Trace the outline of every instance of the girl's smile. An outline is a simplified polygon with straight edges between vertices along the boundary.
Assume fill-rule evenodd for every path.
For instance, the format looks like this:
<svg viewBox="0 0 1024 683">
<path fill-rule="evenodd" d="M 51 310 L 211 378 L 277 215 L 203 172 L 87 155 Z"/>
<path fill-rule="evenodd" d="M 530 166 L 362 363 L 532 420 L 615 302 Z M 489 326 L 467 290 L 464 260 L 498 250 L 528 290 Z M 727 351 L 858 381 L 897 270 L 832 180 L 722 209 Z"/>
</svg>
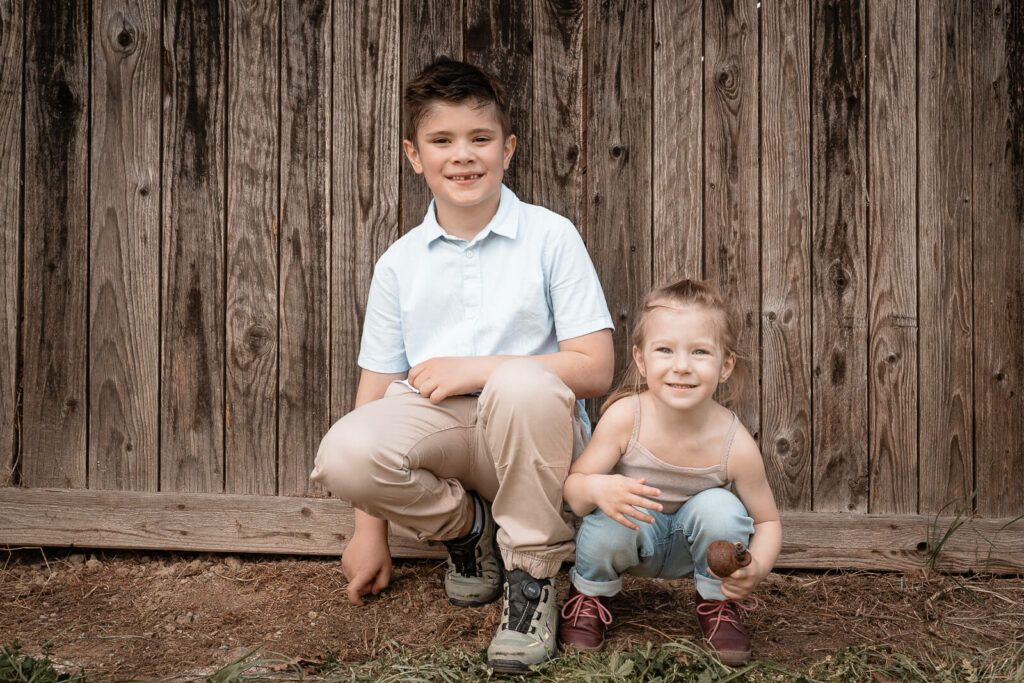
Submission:
<svg viewBox="0 0 1024 683">
<path fill-rule="evenodd" d="M 651 311 L 646 326 L 643 348 L 634 347 L 633 356 L 641 375 L 645 377 L 652 396 L 673 409 L 691 409 L 711 399 L 719 383 L 728 377 L 735 363 L 735 356 L 725 354 L 719 340 L 719 316 L 706 308 L 695 306 L 675 307 L 663 306 Z"/>
</svg>

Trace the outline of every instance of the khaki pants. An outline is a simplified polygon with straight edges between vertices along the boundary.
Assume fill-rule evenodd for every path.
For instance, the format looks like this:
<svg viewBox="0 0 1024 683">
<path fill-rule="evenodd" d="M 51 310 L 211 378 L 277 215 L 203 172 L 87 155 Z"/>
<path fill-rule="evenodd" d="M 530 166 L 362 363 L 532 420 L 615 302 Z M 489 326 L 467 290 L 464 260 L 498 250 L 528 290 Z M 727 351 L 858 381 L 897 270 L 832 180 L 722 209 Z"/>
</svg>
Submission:
<svg viewBox="0 0 1024 683">
<path fill-rule="evenodd" d="M 572 459 L 584 446 L 584 431 L 576 413 L 574 393 L 546 366 L 532 358 L 507 361 L 495 370 L 480 395 L 452 397 L 436 405 L 401 384 L 392 384 L 385 396 L 346 415 L 333 425 L 321 442 L 311 477 L 326 486 L 331 493 L 373 516 L 388 520 L 396 531 L 403 531 L 420 540 L 449 540 L 466 524 L 464 501 L 466 490 L 472 490 L 493 502 L 492 511 L 499 529 L 497 539 L 506 568 L 520 568 L 537 578 L 553 577 L 574 549 L 574 531 L 563 511 L 562 488 Z"/>
</svg>

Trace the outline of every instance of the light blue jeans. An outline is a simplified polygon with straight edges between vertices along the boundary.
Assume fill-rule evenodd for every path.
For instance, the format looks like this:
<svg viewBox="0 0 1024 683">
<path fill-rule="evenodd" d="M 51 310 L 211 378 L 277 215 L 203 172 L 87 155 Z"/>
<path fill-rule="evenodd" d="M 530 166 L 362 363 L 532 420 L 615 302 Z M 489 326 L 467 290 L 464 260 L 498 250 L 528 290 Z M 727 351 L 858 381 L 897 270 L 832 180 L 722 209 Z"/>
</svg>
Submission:
<svg viewBox="0 0 1024 683">
<path fill-rule="evenodd" d="M 592 596 L 613 596 L 621 590 L 623 573 L 646 577 L 677 578 L 693 573 L 696 590 L 705 599 L 724 600 L 719 581 L 708 575 L 706 553 L 710 544 L 718 539 L 747 544 L 753 531 L 753 522 L 741 501 L 731 492 L 723 488 L 712 488 L 697 494 L 672 514 L 648 511 L 655 520 L 652 524 L 637 520 L 640 530 L 632 530 L 609 517 L 598 508 L 584 517 L 577 535 L 576 563 L 570 573 L 573 585 L 582 593 Z"/>
</svg>

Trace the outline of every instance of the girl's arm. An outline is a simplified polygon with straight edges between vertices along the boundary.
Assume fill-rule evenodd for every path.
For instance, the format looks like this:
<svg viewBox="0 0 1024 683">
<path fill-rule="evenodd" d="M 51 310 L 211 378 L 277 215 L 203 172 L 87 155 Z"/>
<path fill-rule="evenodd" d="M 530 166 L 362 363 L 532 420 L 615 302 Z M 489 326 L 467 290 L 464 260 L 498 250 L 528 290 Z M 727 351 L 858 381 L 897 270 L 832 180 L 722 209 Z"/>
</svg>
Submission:
<svg viewBox="0 0 1024 683">
<path fill-rule="evenodd" d="M 608 408 L 595 429 L 593 437 L 581 455 L 572 466 L 563 489 L 563 497 L 575 514 L 582 517 L 599 507 L 611 518 L 632 529 L 638 529 L 637 525 L 627 516 L 649 523 L 654 521 L 652 517 L 637 510 L 635 506 L 660 511 L 662 506 L 642 496 L 660 496 L 660 490 L 645 485 L 644 480 L 608 474 L 618 461 L 628 444 L 633 424 L 633 402 L 630 397 L 618 401 Z"/>
<path fill-rule="evenodd" d="M 743 503 L 754 522 L 754 532 L 750 544 L 751 563 L 722 580 L 722 592 L 728 598 L 740 600 L 750 594 L 753 588 L 770 573 L 781 550 L 782 532 L 778 511 L 765 473 L 763 461 L 757 445 L 747 433 L 743 431 L 742 436 L 738 434 L 729 462 L 729 475 L 733 483 L 733 490 Z"/>
</svg>

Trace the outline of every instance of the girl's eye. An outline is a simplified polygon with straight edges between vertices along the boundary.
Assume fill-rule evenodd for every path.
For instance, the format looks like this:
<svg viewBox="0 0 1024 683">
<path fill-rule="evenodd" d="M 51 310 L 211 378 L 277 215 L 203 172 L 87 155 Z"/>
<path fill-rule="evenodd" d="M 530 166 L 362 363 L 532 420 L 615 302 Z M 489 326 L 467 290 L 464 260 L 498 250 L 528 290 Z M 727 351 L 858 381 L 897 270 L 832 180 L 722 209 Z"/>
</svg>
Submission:
<svg viewBox="0 0 1024 683">
<path fill-rule="evenodd" d="M 695 354 L 700 355 L 707 355 L 711 352 L 705 349 L 698 349 L 694 351 Z"/>
<path fill-rule="evenodd" d="M 671 349 L 670 349 L 666 347 L 659 347 L 654 350 L 658 353 L 671 353 Z"/>
<path fill-rule="evenodd" d="M 480 143 L 486 143 L 490 141 L 490 138 L 486 137 L 477 137 L 476 139 L 475 137 L 475 142 Z"/>
<path fill-rule="evenodd" d="M 435 144 L 443 144 L 448 142 L 448 138 L 437 138 L 432 141 Z"/>
</svg>

